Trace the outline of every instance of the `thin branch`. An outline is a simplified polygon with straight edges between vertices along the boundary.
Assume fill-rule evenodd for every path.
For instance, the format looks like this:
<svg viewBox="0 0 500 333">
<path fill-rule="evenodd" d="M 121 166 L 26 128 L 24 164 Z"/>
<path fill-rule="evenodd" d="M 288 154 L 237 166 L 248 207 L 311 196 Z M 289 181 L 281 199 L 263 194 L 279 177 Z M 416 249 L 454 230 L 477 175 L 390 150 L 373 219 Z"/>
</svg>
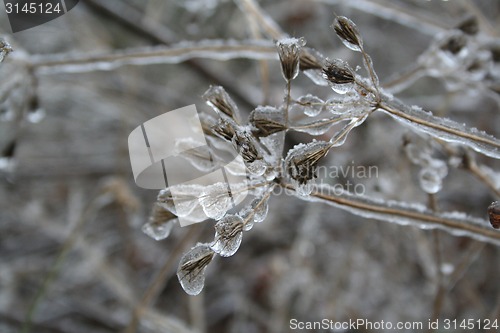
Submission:
<svg viewBox="0 0 500 333">
<path fill-rule="evenodd" d="M 469 147 L 478 152 L 493 158 L 500 158 L 500 140 L 492 136 L 473 128 L 468 128 L 449 119 L 436 117 L 429 113 L 417 108 L 408 106 L 396 99 L 389 98 L 385 96 L 382 102 L 378 105 L 380 109 L 386 112 L 395 118 L 411 126 L 432 136 L 448 142 L 456 142 Z"/>
<path fill-rule="evenodd" d="M 255 0 L 236 0 L 236 2 L 239 7 L 247 16 L 251 16 L 259 25 L 264 33 L 274 40 L 278 40 L 288 35 L 280 28 L 280 27 L 270 16 L 266 14 Z"/>
<path fill-rule="evenodd" d="M 469 216 L 458 212 L 451 212 L 435 213 L 423 206 L 419 205 L 396 201 L 387 201 L 353 194 L 325 184 L 321 184 L 315 188 L 309 197 L 299 197 L 305 200 L 316 202 L 323 202 L 348 211 L 353 214 L 386 222 L 391 222 L 406 225 L 408 224 L 427 229 L 440 229 L 457 236 L 464 236 L 476 239 L 493 244 L 500 245 L 500 232 L 492 229 L 487 221 Z M 280 184 L 287 189 L 294 191 L 293 184 Z"/>
<path fill-rule="evenodd" d="M 31 57 L 30 65 L 36 68 L 50 73 L 67 72 L 81 72 L 105 70 L 111 70 L 124 65 L 143 65 L 167 63 L 173 64 L 180 63 L 193 58 L 208 58 L 218 60 L 226 60 L 239 58 L 258 59 L 277 59 L 277 56 L 274 44 L 265 41 L 245 40 L 247 41 L 225 40 L 204 40 L 204 41 L 189 43 L 184 42 L 168 47 L 162 46 L 156 47 L 129 49 L 108 53 L 82 54 L 60 54 L 35 56 Z"/>
</svg>

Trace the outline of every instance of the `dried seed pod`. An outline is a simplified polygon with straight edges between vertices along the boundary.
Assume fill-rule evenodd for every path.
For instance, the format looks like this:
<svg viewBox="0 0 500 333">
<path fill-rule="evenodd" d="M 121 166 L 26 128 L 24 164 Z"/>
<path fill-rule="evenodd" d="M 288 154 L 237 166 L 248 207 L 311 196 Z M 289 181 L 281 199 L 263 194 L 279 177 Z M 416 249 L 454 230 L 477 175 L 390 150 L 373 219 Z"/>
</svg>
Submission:
<svg viewBox="0 0 500 333">
<path fill-rule="evenodd" d="M 344 84 L 353 83 L 355 80 L 354 73 L 347 63 L 342 60 L 338 59 L 334 59 L 332 60 L 327 60 L 327 64 L 323 69 L 323 75 L 325 79 L 332 83 L 337 84 Z"/>
<path fill-rule="evenodd" d="M 217 125 L 213 126 L 212 129 L 213 133 L 217 136 L 226 141 L 231 142 L 235 134 L 235 130 L 232 124 L 224 120 L 220 119 Z"/>
<path fill-rule="evenodd" d="M 346 46 L 350 49 L 356 51 L 361 52 L 363 48 L 363 42 L 360 34 L 355 24 L 351 20 L 346 17 L 342 16 L 337 16 L 332 26 L 338 36 L 344 44 Z"/>
<path fill-rule="evenodd" d="M 453 54 L 457 54 L 466 46 L 467 40 L 464 34 L 460 33 L 456 33 L 458 34 L 453 34 L 446 39 L 444 41 L 441 45 L 441 49 L 444 51 L 447 51 Z"/>
<path fill-rule="evenodd" d="M 473 15 L 469 15 L 464 18 L 456 27 L 456 28 L 469 35 L 476 35 L 479 31 L 479 23 L 477 17 Z"/>
<path fill-rule="evenodd" d="M 213 108 L 218 114 L 224 115 L 238 122 L 239 120 L 239 112 L 237 107 L 235 103 L 226 92 L 223 87 L 219 86 L 210 86 L 210 88 L 204 93 L 202 97 L 206 100 L 207 104 Z"/>
<path fill-rule="evenodd" d="M 232 140 L 234 146 L 236 150 L 246 163 L 251 163 L 262 158 L 257 148 L 256 143 L 253 137 L 248 132 L 244 131 L 236 131 L 234 136 Z"/>
<path fill-rule="evenodd" d="M 168 210 L 163 207 L 158 203 L 155 203 L 152 210 L 151 214 L 147 223 L 143 225 L 142 230 L 145 234 L 154 239 L 158 241 L 164 239 L 168 237 L 174 225 L 177 221 L 176 216 Z"/>
<path fill-rule="evenodd" d="M 198 295 L 204 287 L 205 278 L 204 273 L 208 265 L 212 260 L 215 254 L 208 244 L 199 243 L 189 251 L 182 257 L 178 267 L 177 274 L 178 279 L 186 293 L 190 295 Z"/>
<path fill-rule="evenodd" d="M 296 146 L 289 151 L 285 160 L 285 169 L 289 177 L 294 180 L 300 185 L 305 184 L 316 177 L 315 171 L 319 161 L 322 158 L 327 154 L 332 145 L 331 143 L 323 141 L 314 141 L 307 144 L 300 144 Z"/>
<path fill-rule="evenodd" d="M 252 132 L 259 137 L 266 137 L 272 134 L 283 131 L 287 128 L 285 124 L 284 116 L 283 111 L 270 106 L 260 106 L 253 110 L 250 115 L 249 122 L 256 128 Z"/>
<path fill-rule="evenodd" d="M 296 78 L 298 74 L 299 70 L 299 65 L 301 52 L 301 48 L 305 45 L 305 38 L 284 38 L 277 41 L 276 44 L 278 51 L 279 58 L 281 63 L 282 74 L 286 81 L 290 81 Z"/>
<path fill-rule="evenodd" d="M 493 228 L 498 229 L 500 229 L 500 202 L 496 201 L 491 204 L 488 208 L 488 213 L 490 222 Z"/>
</svg>

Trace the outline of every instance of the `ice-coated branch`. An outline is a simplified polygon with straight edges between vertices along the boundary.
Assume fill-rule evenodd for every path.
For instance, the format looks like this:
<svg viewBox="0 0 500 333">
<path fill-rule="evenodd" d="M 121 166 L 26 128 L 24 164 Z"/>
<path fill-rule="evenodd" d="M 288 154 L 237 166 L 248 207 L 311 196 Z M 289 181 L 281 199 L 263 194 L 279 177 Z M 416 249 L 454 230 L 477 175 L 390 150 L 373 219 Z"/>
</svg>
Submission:
<svg viewBox="0 0 500 333">
<path fill-rule="evenodd" d="M 500 140 L 486 133 L 475 128 L 470 128 L 449 119 L 437 117 L 425 111 L 418 107 L 406 105 L 399 100 L 385 96 L 379 106 L 379 110 L 383 111 L 399 121 L 417 130 L 428 134 L 443 141 L 461 144 L 467 146 L 480 153 L 493 158 L 500 159 Z"/>
<path fill-rule="evenodd" d="M 30 64 L 44 73 L 73 72 L 83 72 L 105 70 L 111 70 L 124 65 L 144 65 L 166 63 L 174 64 L 183 62 L 189 59 L 198 58 L 205 58 L 219 60 L 226 60 L 238 58 L 257 59 L 277 59 L 275 45 L 268 41 L 256 40 L 204 40 L 196 42 L 183 42 L 170 46 L 165 46 L 130 49 L 115 52 L 87 54 L 60 54 L 35 56 L 31 58 Z"/>
<path fill-rule="evenodd" d="M 353 214 L 367 218 L 375 219 L 380 221 L 396 223 L 402 225 L 410 225 L 425 229 L 440 229 L 456 236 L 466 236 L 484 242 L 500 245 L 500 232 L 493 230 L 486 220 L 481 219 L 469 216 L 461 212 L 450 212 L 436 213 L 422 205 L 397 201 L 388 201 L 381 199 L 356 195 L 338 188 L 334 188 L 326 184 L 322 184 L 314 188 L 308 197 L 300 196 L 296 196 L 302 199 L 314 202 L 322 202 L 332 206 L 346 210 Z M 281 185 L 290 190 L 294 190 L 294 186 L 286 183 Z"/>
</svg>

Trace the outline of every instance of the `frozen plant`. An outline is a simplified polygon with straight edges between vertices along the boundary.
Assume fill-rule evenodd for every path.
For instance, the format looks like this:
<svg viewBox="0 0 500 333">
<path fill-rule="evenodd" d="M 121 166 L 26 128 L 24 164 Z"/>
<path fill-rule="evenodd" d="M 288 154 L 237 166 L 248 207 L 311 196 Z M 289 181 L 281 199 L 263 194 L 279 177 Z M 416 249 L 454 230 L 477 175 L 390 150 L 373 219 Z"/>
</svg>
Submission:
<svg viewBox="0 0 500 333">
<path fill-rule="evenodd" d="M 235 173 L 246 175 L 246 181 L 240 184 L 230 184 L 236 191 L 229 196 L 227 184 L 219 183 L 210 186 L 194 185 L 178 185 L 160 192 L 153 216 L 159 216 L 159 209 L 167 210 L 172 216 L 188 217 L 194 214 L 198 222 L 205 216 L 193 213 L 203 211 L 206 217 L 216 220 L 213 242 L 195 245 L 180 261 L 177 275 L 184 290 L 192 296 L 201 292 L 205 281 L 204 272 L 215 256 L 228 257 L 234 255 L 240 247 L 245 232 L 251 230 L 254 223 L 263 221 L 267 215 L 269 199 L 275 186 L 287 188 L 304 200 L 325 202 L 364 217 L 428 228 L 439 228 L 457 235 L 465 235 L 500 245 L 500 234 L 486 226 L 485 221 L 460 213 L 439 213 L 422 205 L 376 199 L 355 195 L 346 191 L 334 193 L 328 185 L 315 186 L 316 170 L 320 162 L 331 150 L 344 144 L 352 131 L 363 124 L 374 111 L 382 111 L 421 135 L 423 139 L 407 143 L 405 149 L 410 161 L 420 167 L 419 180 L 422 190 L 430 195 L 440 191 L 448 170 L 447 162 L 433 156 L 433 147 L 441 145 L 450 151 L 459 146 L 473 149 L 478 153 L 494 158 L 500 158 L 500 140 L 476 129 L 436 116 L 416 106 L 408 106 L 388 93 L 381 87 L 370 56 L 366 51 L 362 37 L 355 24 L 346 17 L 338 16 L 331 27 L 346 47 L 361 54 L 367 76 L 359 75 L 345 60 L 324 58 L 318 51 L 305 47 L 305 39 L 286 36 L 277 40 L 276 45 L 285 84 L 285 94 L 281 105 L 258 106 L 251 112 L 247 123 L 242 120 L 238 107 L 222 86 L 211 86 L 203 97 L 220 119 L 207 115 L 202 116 L 204 131 L 211 148 L 210 157 L 216 164 L 223 165 L 224 154 L 234 149 L 242 159 L 247 169 Z M 335 94 L 326 101 L 311 94 L 292 98 L 291 84 L 301 71 L 318 70 Z M 296 145 L 284 152 L 285 133 L 295 130 L 323 138 Z M 173 223 L 153 219 L 145 225 L 144 231 L 157 240 L 165 237 Z M 241 191 L 247 191 L 254 199 L 239 205 L 236 213 L 230 213 L 233 198 Z M 459 40 L 450 39 L 443 50 L 455 54 L 460 52 Z M 494 204 L 489 210 L 492 226 L 497 227 L 497 209 Z M 198 155 L 185 158 L 198 168 L 205 171 Z M 308 75 L 315 84 L 325 86 L 317 75 Z M 333 133 L 329 133 L 335 124 L 344 124 Z M 292 112 L 303 116 L 290 118 Z M 329 134 L 330 140 L 324 140 Z"/>
</svg>

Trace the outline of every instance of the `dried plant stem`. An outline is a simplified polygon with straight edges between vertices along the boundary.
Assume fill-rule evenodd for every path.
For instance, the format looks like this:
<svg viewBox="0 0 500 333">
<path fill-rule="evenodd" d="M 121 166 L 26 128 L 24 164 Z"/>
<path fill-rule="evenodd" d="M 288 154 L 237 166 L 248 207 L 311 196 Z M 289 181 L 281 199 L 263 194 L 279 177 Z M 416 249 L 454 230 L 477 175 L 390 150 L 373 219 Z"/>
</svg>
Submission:
<svg viewBox="0 0 500 333">
<path fill-rule="evenodd" d="M 173 267 L 177 262 L 179 257 L 192 242 L 192 240 L 197 238 L 203 229 L 193 225 L 178 243 L 167 258 L 167 260 L 147 288 L 138 304 L 134 308 L 130 321 L 124 331 L 126 333 L 131 333 L 136 332 L 137 326 L 144 311 L 154 300 L 159 294 L 164 287 L 167 280 L 172 271 Z"/>
<path fill-rule="evenodd" d="M 460 281 L 474 261 L 476 261 L 479 257 L 486 244 L 482 242 L 475 241 L 467 250 L 464 256 L 460 261 L 455 267 L 454 271 L 448 279 L 447 291 L 451 291 L 454 287 Z"/>
<path fill-rule="evenodd" d="M 241 10 L 245 13 L 245 15 L 253 17 L 254 19 L 259 25 L 265 34 L 266 33 L 271 39 L 278 40 L 287 35 L 280 27 L 270 16 L 266 14 L 255 0 L 237 0 L 236 2 L 239 6 Z"/>
<path fill-rule="evenodd" d="M 153 42 L 168 45 L 176 42 L 177 38 L 174 32 L 169 29 L 164 25 L 154 20 L 147 19 L 143 13 L 139 11 L 134 7 L 129 5 L 125 2 L 119 1 L 112 2 L 108 1 L 88 0 L 85 4 L 103 13 L 112 19 L 124 25 L 134 31 L 144 36 Z M 193 73 L 202 77 L 209 81 L 225 87 L 231 95 L 248 106 L 253 107 L 254 103 L 249 100 L 247 96 L 243 94 L 230 83 L 230 80 L 224 77 L 219 73 L 213 71 L 205 65 L 194 60 L 188 60 L 183 63 L 192 69 Z"/>
<path fill-rule="evenodd" d="M 433 36 L 438 33 L 443 31 L 448 27 L 444 27 L 437 19 L 431 19 L 420 13 L 415 12 L 394 4 L 394 2 L 387 1 L 359 0 L 355 1 L 333 0 L 314 0 L 317 2 L 333 5 L 343 5 L 351 7 L 361 11 L 366 12 L 384 19 L 398 23 L 416 30 L 416 31 Z"/>
<path fill-rule="evenodd" d="M 29 65 L 38 69 L 42 68 L 54 72 L 81 72 L 105 70 L 111 70 L 124 65 L 140 65 L 160 63 L 180 63 L 190 59 L 199 57 L 220 60 L 225 60 L 238 58 L 257 59 L 277 59 L 275 47 L 271 42 L 259 40 L 247 40 L 243 41 L 227 40 L 204 40 L 206 41 L 195 42 L 187 44 L 181 43 L 171 46 L 163 46 L 144 48 L 129 49 L 122 51 L 107 53 L 85 54 L 69 54 L 32 56 Z"/>
<path fill-rule="evenodd" d="M 475 162 L 471 162 L 473 163 L 468 163 L 467 167 L 467 171 L 468 170 L 482 182 L 499 198 L 500 198 L 500 189 L 495 186 L 495 185 L 489 177 L 480 169 Z"/>
<path fill-rule="evenodd" d="M 338 195 L 333 195 L 328 192 L 336 192 L 325 184 L 313 190 L 308 200 L 328 203 L 349 211 L 354 214 L 384 221 L 389 221 L 396 222 L 400 220 L 406 221 L 411 220 L 416 224 L 420 224 L 428 228 L 439 228 L 453 234 L 470 237 L 494 244 L 500 244 L 500 232 L 489 228 L 487 222 L 483 220 L 472 222 L 471 217 L 454 215 L 453 219 L 444 213 L 438 214 L 429 210 L 417 209 L 403 202 L 386 202 L 374 199 L 364 196 L 358 196 L 345 191 Z M 295 191 L 293 185 L 284 183 L 280 185 L 289 190 Z"/>
<path fill-rule="evenodd" d="M 376 93 L 375 94 L 378 103 L 380 102 L 380 98 L 379 85 L 378 81 L 376 78 L 376 74 L 374 69 L 372 63 L 370 56 L 365 52 L 363 48 L 361 48 L 361 52 L 367 69 L 368 69 L 369 75 Z"/>
<path fill-rule="evenodd" d="M 393 93 L 400 92 L 421 76 L 424 69 L 423 66 L 418 63 L 411 65 L 407 68 L 391 77 L 384 83 L 382 85 L 383 88 L 392 92 Z"/>
<path fill-rule="evenodd" d="M 291 80 L 287 80 L 286 87 L 286 103 L 284 115 L 285 121 L 285 126 L 288 127 L 289 125 L 289 110 L 291 99 Z"/>
<path fill-rule="evenodd" d="M 262 104 L 264 105 L 268 104 L 269 97 L 270 91 L 270 85 L 269 68 L 267 60 L 259 60 L 259 66 L 261 79 L 263 98 Z M 249 11 L 243 9 L 243 11 L 247 18 L 249 24 L 249 28 L 250 32 L 252 38 L 256 40 L 262 40 L 262 34 L 260 30 L 260 27 L 256 18 L 255 15 L 249 15 Z"/>
<path fill-rule="evenodd" d="M 433 321 L 438 318 L 442 308 L 446 291 L 444 284 L 442 269 L 442 265 L 441 244 L 439 232 L 438 230 L 433 230 L 432 234 L 434 246 L 435 267 L 436 271 L 436 290 L 433 302 L 433 308 L 431 317 Z M 433 212 L 437 212 L 437 202 L 435 194 L 428 194 L 428 206 Z M 433 330 L 429 328 L 429 332 L 433 332 Z"/>
</svg>

